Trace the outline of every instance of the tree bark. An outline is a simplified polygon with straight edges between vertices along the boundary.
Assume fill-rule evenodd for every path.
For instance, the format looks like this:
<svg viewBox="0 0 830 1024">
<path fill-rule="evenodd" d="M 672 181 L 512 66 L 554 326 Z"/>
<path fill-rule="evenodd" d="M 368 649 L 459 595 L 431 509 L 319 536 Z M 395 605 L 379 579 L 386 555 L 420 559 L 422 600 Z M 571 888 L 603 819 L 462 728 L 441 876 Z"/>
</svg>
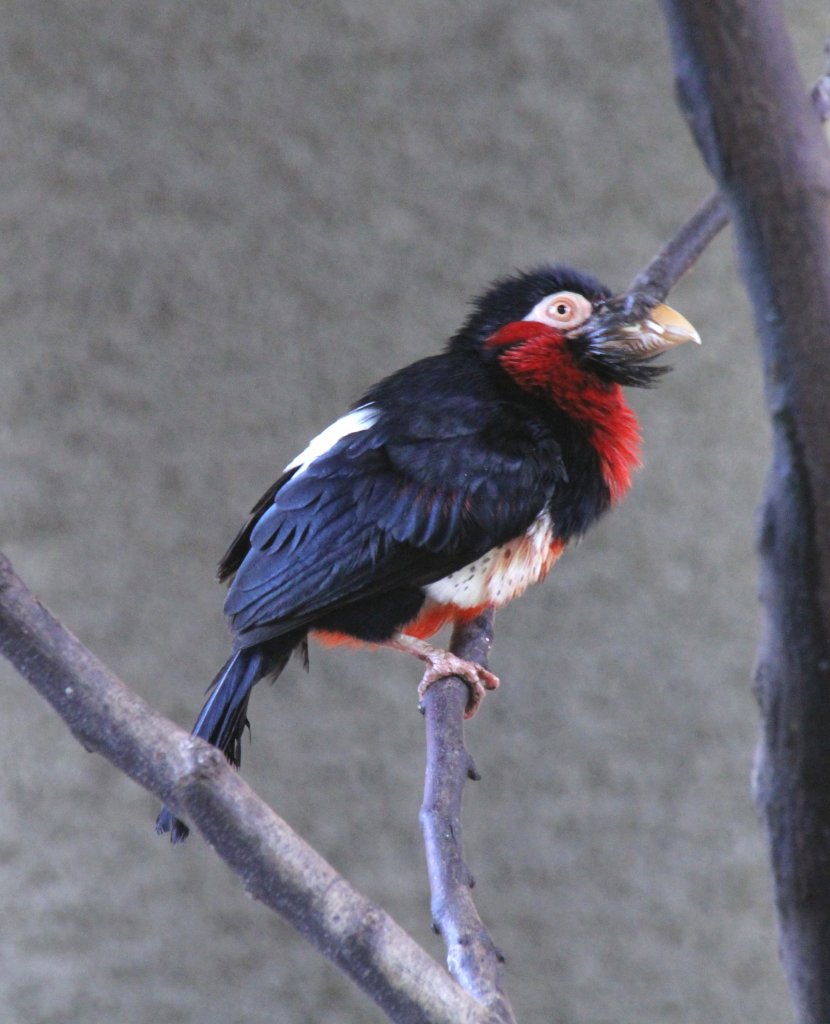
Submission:
<svg viewBox="0 0 830 1024">
<path fill-rule="evenodd" d="M 773 457 L 762 508 L 759 537 L 763 626 L 755 681 L 764 720 L 756 770 L 756 799 L 766 822 L 774 874 L 782 956 L 799 1023 L 824 1024 L 830 1019 L 830 432 L 827 427 L 830 360 L 830 155 L 800 77 L 780 9 L 773 0 L 663 0 L 674 52 L 679 98 L 698 144 L 726 200 L 736 231 L 741 268 L 753 304 L 761 347 L 773 441 Z"/>
</svg>

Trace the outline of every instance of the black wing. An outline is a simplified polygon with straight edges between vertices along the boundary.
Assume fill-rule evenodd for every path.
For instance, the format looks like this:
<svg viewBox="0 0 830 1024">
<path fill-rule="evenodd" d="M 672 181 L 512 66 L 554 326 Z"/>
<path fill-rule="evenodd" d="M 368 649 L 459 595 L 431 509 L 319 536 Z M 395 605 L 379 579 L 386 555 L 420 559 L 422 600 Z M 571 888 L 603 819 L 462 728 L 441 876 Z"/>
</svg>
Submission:
<svg viewBox="0 0 830 1024">
<path fill-rule="evenodd" d="M 474 397 L 457 394 L 437 405 L 429 397 L 378 407 L 378 419 L 368 428 L 345 436 L 305 467 L 285 474 L 263 497 L 223 560 L 221 572 L 236 573 L 224 606 L 243 645 L 313 624 L 330 612 L 401 587 L 422 586 L 455 570 L 523 532 L 547 504 L 557 484 L 566 478 L 559 448 L 549 428 L 506 403 L 488 403 Z"/>
</svg>

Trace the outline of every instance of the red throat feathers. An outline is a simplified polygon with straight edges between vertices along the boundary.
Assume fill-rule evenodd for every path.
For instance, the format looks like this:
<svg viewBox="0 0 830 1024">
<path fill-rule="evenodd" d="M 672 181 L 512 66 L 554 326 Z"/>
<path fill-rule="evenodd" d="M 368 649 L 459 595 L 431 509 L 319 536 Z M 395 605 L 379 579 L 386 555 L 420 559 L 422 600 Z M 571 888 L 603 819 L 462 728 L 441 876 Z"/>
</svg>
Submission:
<svg viewBox="0 0 830 1024">
<path fill-rule="evenodd" d="M 495 333 L 488 341 L 488 347 L 505 347 L 499 355 L 499 362 L 521 388 L 551 398 L 562 411 L 584 426 L 599 458 L 603 478 L 608 488 L 612 505 L 620 500 L 630 488 L 632 472 L 641 466 L 641 436 L 638 421 L 625 399 L 623 390 L 619 384 L 605 382 L 578 366 L 564 334 L 546 325 L 531 321 L 521 321 L 509 324 Z"/>
</svg>

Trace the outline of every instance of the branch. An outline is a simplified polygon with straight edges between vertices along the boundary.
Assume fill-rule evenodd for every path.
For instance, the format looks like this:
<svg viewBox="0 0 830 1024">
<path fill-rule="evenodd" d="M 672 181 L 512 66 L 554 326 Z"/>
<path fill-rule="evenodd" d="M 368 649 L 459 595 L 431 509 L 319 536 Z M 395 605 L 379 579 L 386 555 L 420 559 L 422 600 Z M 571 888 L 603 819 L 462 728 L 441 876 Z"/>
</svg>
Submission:
<svg viewBox="0 0 830 1024">
<path fill-rule="evenodd" d="M 718 191 L 709 195 L 632 281 L 623 300 L 627 307 L 645 311 L 665 300 L 671 289 L 692 267 L 704 250 L 730 220 L 730 210 Z M 811 93 L 812 107 L 822 124 L 830 118 L 830 43 L 825 49 L 828 56 L 828 70 L 815 84 Z"/>
<path fill-rule="evenodd" d="M 247 892 L 281 914 L 362 988 L 393 1021 L 411 1024 L 502 1024 L 500 1020 L 469 997 L 385 912 L 357 892 L 254 793 L 214 747 L 194 739 L 158 714 L 122 683 L 39 603 L 16 575 L 8 559 L 0 553 L 0 651 L 55 709 L 87 751 L 97 752 L 192 823 L 242 881 Z"/>
<path fill-rule="evenodd" d="M 446 940 L 448 966 L 453 977 L 482 1004 L 490 1009 L 506 1024 L 513 1024 L 514 1017 L 503 986 L 503 958 L 484 927 L 471 896 L 473 880 L 462 854 L 461 809 L 463 787 L 467 778 L 478 779 L 472 759 L 464 747 L 463 716 L 469 695 L 466 684 L 458 677 L 450 676 L 437 681 L 425 693 L 422 703 L 426 724 L 427 761 L 424 798 L 420 813 L 432 898 L 431 904 L 434 929 Z M 450 648 L 461 657 L 485 666 L 493 635 L 493 613 L 491 609 L 471 622 L 457 625 Z"/>
<path fill-rule="evenodd" d="M 642 302 L 646 309 L 665 300 L 673 286 L 689 271 L 703 251 L 729 221 L 729 213 L 719 193 L 715 192 L 706 199 L 631 282 L 627 293 L 635 301 Z"/>
<path fill-rule="evenodd" d="M 773 435 L 773 461 L 764 498 L 759 541 L 764 629 L 760 645 L 756 683 L 764 721 L 756 779 L 756 798 L 766 820 L 776 888 L 781 953 L 800 1024 L 819 1024 L 830 1019 L 830 616 L 830 451 L 827 404 L 830 374 L 827 326 L 830 322 L 830 152 L 810 110 L 778 4 L 767 0 L 663 0 L 674 51 L 680 99 L 699 147 L 728 204 L 735 224 L 743 275 L 753 303 L 762 352 Z M 824 105 L 825 89 L 813 101 Z"/>
</svg>

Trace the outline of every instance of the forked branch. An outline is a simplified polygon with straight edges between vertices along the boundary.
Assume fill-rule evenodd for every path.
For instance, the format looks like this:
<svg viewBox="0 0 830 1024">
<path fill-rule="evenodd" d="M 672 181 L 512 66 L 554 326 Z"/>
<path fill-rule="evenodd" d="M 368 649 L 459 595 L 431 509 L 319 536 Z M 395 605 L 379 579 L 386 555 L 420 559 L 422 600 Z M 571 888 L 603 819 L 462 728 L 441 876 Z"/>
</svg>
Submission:
<svg viewBox="0 0 830 1024">
<path fill-rule="evenodd" d="M 632 281 L 624 297 L 627 307 L 645 310 L 665 300 L 673 286 L 688 272 L 705 249 L 730 220 L 730 214 L 720 192 L 713 192 L 699 206 Z M 824 48 L 828 58 L 828 70 L 815 84 L 811 93 L 812 107 L 822 124 L 830 118 L 830 43 Z"/>
</svg>

